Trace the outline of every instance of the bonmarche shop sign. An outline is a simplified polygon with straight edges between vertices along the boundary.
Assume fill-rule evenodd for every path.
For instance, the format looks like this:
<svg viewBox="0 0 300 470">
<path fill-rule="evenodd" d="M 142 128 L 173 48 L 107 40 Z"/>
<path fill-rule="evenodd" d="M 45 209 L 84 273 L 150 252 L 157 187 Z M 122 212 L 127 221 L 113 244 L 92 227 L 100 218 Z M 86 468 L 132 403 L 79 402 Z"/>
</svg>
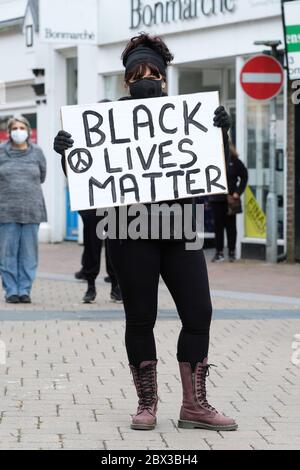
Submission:
<svg viewBox="0 0 300 470">
<path fill-rule="evenodd" d="M 202 16 L 206 17 L 210 17 L 222 14 L 235 12 L 237 0 L 170 0 L 158 1 L 153 4 L 146 4 L 141 1 L 143 0 L 131 0 L 131 29 L 137 29 L 143 26 L 150 27 L 161 24 L 167 24 L 178 21 L 185 21 L 198 18 Z"/>
<path fill-rule="evenodd" d="M 44 36 L 46 40 L 54 39 L 65 40 L 80 40 L 95 41 L 96 37 L 95 33 L 85 30 L 81 32 L 63 32 L 53 31 L 53 30 L 49 28 L 45 28 Z"/>
</svg>

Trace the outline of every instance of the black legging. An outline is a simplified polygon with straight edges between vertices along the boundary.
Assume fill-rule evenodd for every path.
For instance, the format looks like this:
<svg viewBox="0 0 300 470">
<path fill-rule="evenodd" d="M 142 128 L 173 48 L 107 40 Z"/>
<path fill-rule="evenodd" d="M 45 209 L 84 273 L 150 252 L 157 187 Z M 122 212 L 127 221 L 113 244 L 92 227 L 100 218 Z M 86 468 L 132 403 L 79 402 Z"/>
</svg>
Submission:
<svg viewBox="0 0 300 470">
<path fill-rule="evenodd" d="M 178 340 L 177 357 L 179 362 L 190 362 L 193 366 L 207 357 L 209 345 L 209 335 L 212 312 L 212 308 L 206 264 L 203 251 L 186 251 L 185 242 L 179 241 L 129 240 L 124 241 L 114 240 L 109 240 L 110 255 L 119 283 L 123 297 L 126 316 L 126 335 L 125 340 L 129 363 L 137 367 L 142 362 L 148 360 L 156 360 L 156 349 L 153 331 L 157 317 L 158 297 L 158 287 L 160 274 L 165 282 L 175 302 L 182 324 L 182 329 Z"/>
<path fill-rule="evenodd" d="M 228 247 L 230 252 L 234 252 L 236 247 L 237 236 L 236 215 L 228 215 L 228 205 L 227 201 L 220 201 L 216 202 L 210 202 L 212 208 L 214 219 L 216 248 L 218 252 L 223 252 L 224 248 L 224 230 L 226 230 L 228 243 Z"/>
</svg>

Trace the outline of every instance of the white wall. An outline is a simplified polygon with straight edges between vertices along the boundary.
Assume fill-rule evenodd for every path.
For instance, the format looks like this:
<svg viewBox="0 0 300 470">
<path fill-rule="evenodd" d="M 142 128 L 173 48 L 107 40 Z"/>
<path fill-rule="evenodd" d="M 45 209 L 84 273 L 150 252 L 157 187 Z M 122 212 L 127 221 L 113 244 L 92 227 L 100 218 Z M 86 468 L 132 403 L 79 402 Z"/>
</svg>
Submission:
<svg viewBox="0 0 300 470">
<path fill-rule="evenodd" d="M 24 16 L 27 3 L 27 0 L 0 0 L 0 21 L 6 21 Z"/>
<path fill-rule="evenodd" d="M 60 114 L 60 107 L 66 104 L 67 99 L 66 72 L 66 61 L 64 55 L 49 45 L 44 48 L 44 60 L 46 71 L 45 80 L 45 84 L 47 100 L 47 104 L 42 104 L 37 107 L 38 119 L 38 143 L 42 148 L 46 156 L 48 169 L 46 182 L 44 186 L 44 191 L 48 213 L 48 220 L 47 233 L 45 227 L 44 241 L 56 242 L 60 242 L 64 239 L 66 226 L 65 215 L 65 178 L 62 171 L 60 163 L 60 156 L 53 151 L 53 141 L 56 134 L 61 129 Z"/>
<path fill-rule="evenodd" d="M 21 30 L 14 29 L 10 32 L 0 32 L 0 56 L 1 60 L 0 67 L 0 81 L 8 82 L 15 81 L 32 79 L 33 77 L 31 70 L 28 65 L 25 43 L 25 39 Z"/>
</svg>

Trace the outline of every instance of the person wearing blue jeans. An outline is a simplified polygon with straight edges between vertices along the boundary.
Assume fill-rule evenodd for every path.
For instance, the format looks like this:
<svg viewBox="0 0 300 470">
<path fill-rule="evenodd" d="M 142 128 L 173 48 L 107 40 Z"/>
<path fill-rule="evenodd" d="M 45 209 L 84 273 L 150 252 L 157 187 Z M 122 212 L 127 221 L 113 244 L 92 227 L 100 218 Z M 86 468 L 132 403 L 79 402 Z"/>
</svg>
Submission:
<svg viewBox="0 0 300 470">
<path fill-rule="evenodd" d="M 11 304 L 24 303 L 31 303 L 31 290 L 36 275 L 38 260 L 38 232 L 40 223 L 47 221 L 47 214 L 41 186 L 46 177 L 46 161 L 42 151 L 38 146 L 32 144 L 30 140 L 30 123 L 22 116 L 17 116 L 9 120 L 8 127 L 9 140 L 0 146 L 0 273 L 6 302 Z"/>
<path fill-rule="evenodd" d="M 0 224 L 0 238 L 1 242 L 0 251 L 0 269 L 3 287 L 6 293 L 7 298 L 16 297 L 24 300 L 30 296 L 31 289 L 36 275 L 38 260 L 38 236 L 39 224 L 22 224 L 13 223 L 9 224 Z"/>
</svg>

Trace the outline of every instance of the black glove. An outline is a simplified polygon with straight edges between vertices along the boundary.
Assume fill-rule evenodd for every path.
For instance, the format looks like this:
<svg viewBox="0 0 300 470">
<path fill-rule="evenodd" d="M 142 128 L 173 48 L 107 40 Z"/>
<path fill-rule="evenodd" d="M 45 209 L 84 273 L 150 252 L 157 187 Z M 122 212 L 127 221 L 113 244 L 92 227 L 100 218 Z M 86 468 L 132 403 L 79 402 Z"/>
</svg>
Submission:
<svg viewBox="0 0 300 470">
<path fill-rule="evenodd" d="M 64 155 L 64 151 L 73 146 L 74 142 L 72 138 L 71 134 L 68 133 L 64 131 L 59 131 L 59 132 L 55 138 L 53 147 L 56 152 L 61 155 Z"/>
<path fill-rule="evenodd" d="M 214 126 L 221 128 L 226 132 L 230 129 L 231 125 L 231 118 L 230 116 L 225 109 L 224 106 L 221 106 L 216 109 L 215 113 L 214 122 Z"/>
</svg>

